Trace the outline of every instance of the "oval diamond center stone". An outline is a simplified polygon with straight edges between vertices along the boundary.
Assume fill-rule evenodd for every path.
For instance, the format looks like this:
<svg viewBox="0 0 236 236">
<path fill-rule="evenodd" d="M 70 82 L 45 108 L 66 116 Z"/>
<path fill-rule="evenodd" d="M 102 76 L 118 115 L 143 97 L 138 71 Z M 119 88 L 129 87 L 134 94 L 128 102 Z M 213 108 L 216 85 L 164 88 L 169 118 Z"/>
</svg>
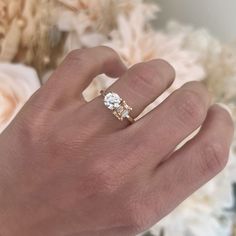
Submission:
<svg viewBox="0 0 236 236">
<path fill-rule="evenodd" d="M 104 103 L 107 108 L 111 110 L 113 110 L 119 107 L 122 100 L 119 96 L 118 94 L 111 92 L 110 92 L 106 94 L 104 98 Z"/>
</svg>

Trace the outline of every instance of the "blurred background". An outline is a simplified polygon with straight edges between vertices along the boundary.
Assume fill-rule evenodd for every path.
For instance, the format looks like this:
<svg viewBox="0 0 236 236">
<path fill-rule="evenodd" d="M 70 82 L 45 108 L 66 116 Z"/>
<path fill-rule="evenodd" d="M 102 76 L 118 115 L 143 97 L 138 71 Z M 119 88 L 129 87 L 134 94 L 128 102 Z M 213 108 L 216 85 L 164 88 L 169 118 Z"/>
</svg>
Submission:
<svg viewBox="0 0 236 236">
<path fill-rule="evenodd" d="M 201 81 L 211 93 L 214 101 L 223 104 L 231 113 L 236 125 L 236 0 L 230 0 L 148 0 L 53 0 L 49 1 L 41 0 L 0 0 L 0 133 L 5 129 L 32 94 L 44 84 L 70 50 L 105 45 L 111 47 L 117 51 L 125 63 L 129 66 L 142 61 L 146 61 L 156 58 L 163 58 L 172 64 L 176 71 L 176 79 L 172 86 L 165 93 L 146 109 L 144 113 L 149 111 L 155 107 L 175 90 L 187 82 L 192 80 Z M 236 236 L 236 138 L 232 146 L 228 165 L 223 172 L 196 192 L 170 214 L 142 235 L 149 236 Z M 90 100 L 99 94 L 100 90 L 106 88 L 115 81 L 101 74 L 92 83 L 84 93 L 85 99 Z"/>
<path fill-rule="evenodd" d="M 169 0 L 155 0 L 162 7 L 162 11 L 159 15 L 158 19 L 156 23 L 158 27 L 163 27 L 171 19 L 177 20 L 181 22 L 194 25 L 196 27 L 206 27 L 214 35 L 220 39 L 224 41 L 231 41 L 236 39 L 236 0 L 200 0 L 196 1 L 192 0 L 177 0 L 173 1 Z"/>
</svg>

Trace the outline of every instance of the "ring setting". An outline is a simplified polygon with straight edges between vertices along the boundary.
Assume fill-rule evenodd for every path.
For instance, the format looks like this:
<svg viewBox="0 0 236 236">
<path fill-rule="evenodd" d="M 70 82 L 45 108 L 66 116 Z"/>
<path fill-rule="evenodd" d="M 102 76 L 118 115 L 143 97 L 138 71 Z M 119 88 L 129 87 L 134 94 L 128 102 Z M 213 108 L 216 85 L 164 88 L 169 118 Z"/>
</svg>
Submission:
<svg viewBox="0 0 236 236">
<path fill-rule="evenodd" d="M 126 101 L 121 98 L 117 93 L 111 92 L 106 92 L 102 90 L 101 93 L 103 95 L 104 99 L 104 104 L 108 109 L 112 111 L 112 112 L 115 116 L 117 118 L 121 121 L 122 121 L 126 118 L 127 119 L 132 123 L 134 123 L 134 119 L 130 116 L 130 111 L 131 113 L 132 109 L 126 102 Z"/>
</svg>

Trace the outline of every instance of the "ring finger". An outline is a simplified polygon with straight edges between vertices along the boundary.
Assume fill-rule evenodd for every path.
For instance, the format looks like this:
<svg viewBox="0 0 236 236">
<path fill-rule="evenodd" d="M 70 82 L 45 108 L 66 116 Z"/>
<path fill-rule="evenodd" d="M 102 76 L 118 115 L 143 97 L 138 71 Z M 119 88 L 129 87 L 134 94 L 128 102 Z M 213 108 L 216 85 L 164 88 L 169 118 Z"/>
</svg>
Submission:
<svg viewBox="0 0 236 236">
<path fill-rule="evenodd" d="M 168 88 L 172 83 L 174 81 L 175 73 L 174 69 L 166 62 L 164 60 L 156 59 L 148 62 L 142 63 L 137 64 L 132 67 L 119 79 L 109 87 L 106 91 L 109 92 L 114 92 L 118 94 L 121 98 L 125 100 L 130 107 L 132 107 L 132 110 L 130 114 L 133 118 L 137 117 L 142 111 Z M 105 107 L 102 96 L 99 96 L 86 105 L 87 112 L 91 118 L 91 116 L 96 117 L 97 122 L 96 123 L 96 129 L 103 130 L 103 132 L 108 132 L 121 129 L 125 127 L 130 123 L 126 118 L 122 122 L 117 119 L 108 108 Z"/>
</svg>

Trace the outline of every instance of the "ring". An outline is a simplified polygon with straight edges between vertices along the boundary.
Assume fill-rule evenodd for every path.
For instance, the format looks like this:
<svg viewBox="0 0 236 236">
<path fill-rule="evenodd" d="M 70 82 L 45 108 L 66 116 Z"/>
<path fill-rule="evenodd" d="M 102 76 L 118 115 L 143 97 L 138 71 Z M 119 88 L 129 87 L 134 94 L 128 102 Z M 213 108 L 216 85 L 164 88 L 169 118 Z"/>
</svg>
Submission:
<svg viewBox="0 0 236 236">
<path fill-rule="evenodd" d="M 117 118 L 121 121 L 123 121 L 126 117 L 130 123 L 134 123 L 135 121 L 130 115 L 129 113 L 133 110 L 132 109 L 126 102 L 126 101 L 121 98 L 117 93 L 111 92 L 106 92 L 103 90 L 100 91 L 101 95 L 103 95 L 104 99 L 104 104 L 108 109 L 112 111 L 116 118 Z"/>
</svg>

